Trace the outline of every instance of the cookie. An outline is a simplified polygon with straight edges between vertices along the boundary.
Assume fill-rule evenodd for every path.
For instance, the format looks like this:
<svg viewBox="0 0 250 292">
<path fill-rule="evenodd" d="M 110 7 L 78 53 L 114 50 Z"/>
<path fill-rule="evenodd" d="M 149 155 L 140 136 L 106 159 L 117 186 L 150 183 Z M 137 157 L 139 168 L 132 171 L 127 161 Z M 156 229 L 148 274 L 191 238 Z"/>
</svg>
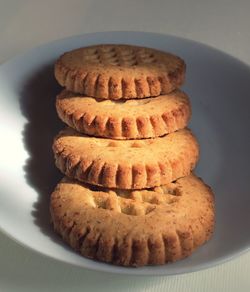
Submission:
<svg viewBox="0 0 250 292">
<path fill-rule="evenodd" d="M 195 165 L 198 159 L 199 150 L 197 141 L 190 131 L 185 129 L 157 138 L 140 140 L 115 140 L 100 138 L 96 138 L 83 135 L 70 128 L 65 128 L 55 139 L 53 145 L 56 165 L 65 175 L 94 185 L 98 185 L 111 188 L 134 189 L 148 188 L 165 184 L 184 176 L 188 175 Z"/>
<path fill-rule="evenodd" d="M 211 189 L 198 178 L 192 174 L 167 185 L 146 190 L 133 191 L 109 190 L 87 185 L 65 177 L 57 186 L 51 197 L 50 211 L 54 228 L 69 245 L 86 257 L 118 265 L 129 266 L 157 265 L 175 261 L 190 255 L 194 250 L 203 244 L 211 237 L 214 227 L 214 197 Z"/>
<path fill-rule="evenodd" d="M 188 97 L 185 93 L 177 90 L 167 95 L 163 95 L 144 99 L 122 100 L 117 101 L 113 100 L 96 99 L 96 98 L 78 95 L 69 91 L 63 90 L 57 97 L 56 104 L 57 112 L 60 118 L 69 126 L 82 133 L 95 136 L 117 139 L 135 139 L 157 137 L 186 127 L 191 115 L 191 108 Z"/>
<path fill-rule="evenodd" d="M 172 54 L 153 49 L 128 45 L 112 45 L 99 45 L 81 48 L 65 53 L 58 59 L 55 65 L 55 76 L 60 85 L 71 91 L 99 98 L 110 99 L 119 99 L 123 98 L 127 99 L 153 96 L 157 96 L 161 94 L 166 94 L 183 85 L 185 74 L 185 64 L 182 59 Z"/>
</svg>

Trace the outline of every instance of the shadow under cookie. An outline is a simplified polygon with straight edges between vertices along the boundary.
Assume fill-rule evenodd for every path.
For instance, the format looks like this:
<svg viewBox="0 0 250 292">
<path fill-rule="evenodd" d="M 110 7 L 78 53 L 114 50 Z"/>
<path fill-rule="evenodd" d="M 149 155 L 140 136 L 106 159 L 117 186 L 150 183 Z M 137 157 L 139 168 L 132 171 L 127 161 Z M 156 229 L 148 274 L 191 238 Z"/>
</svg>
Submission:
<svg viewBox="0 0 250 292">
<path fill-rule="evenodd" d="M 42 232 L 46 235 L 57 241 L 57 237 L 54 233 L 50 222 L 49 205 L 50 195 L 53 189 L 60 179 L 61 175 L 54 166 L 53 154 L 51 148 L 53 137 L 62 126 L 56 114 L 55 105 L 55 98 L 60 89 L 53 76 L 53 64 L 48 64 L 28 78 L 20 93 L 20 108 L 22 113 L 28 121 L 25 126 L 22 133 L 23 138 L 23 142 L 29 154 L 29 157 L 24 165 L 25 177 L 28 184 L 38 192 L 38 200 L 33 205 L 32 215 L 34 219 L 34 223 L 39 226 Z"/>
</svg>

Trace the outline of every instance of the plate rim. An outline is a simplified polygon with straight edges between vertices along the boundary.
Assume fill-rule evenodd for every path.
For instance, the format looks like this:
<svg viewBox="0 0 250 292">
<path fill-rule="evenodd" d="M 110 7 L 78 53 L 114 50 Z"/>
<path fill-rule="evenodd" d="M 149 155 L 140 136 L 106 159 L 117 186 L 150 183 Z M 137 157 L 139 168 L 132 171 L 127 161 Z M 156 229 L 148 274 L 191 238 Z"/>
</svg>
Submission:
<svg viewBox="0 0 250 292">
<path fill-rule="evenodd" d="M 42 252 L 38 249 L 36 249 L 28 245 L 17 239 L 12 235 L 5 230 L 0 226 L 0 232 L 7 236 L 8 239 L 13 240 L 17 244 L 24 248 L 24 249 L 47 259 L 58 263 L 62 263 L 70 266 L 82 269 L 86 269 L 89 271 L 102 272 L 111 274 L 115 274 L 131 276 L 139 276 L 143 277 L 148 276 L 167 276 L 184 275 L 206 270 L 211 269 L 215 267 L 223 264 L 235 259 L 240 256 L 245 254 L 250 251 L 250 246 L 240 249 L 226 257 L 220 257 L 216 260 L 197 265 L 193 268 L 183 271 L 181 270 L 177 272 L 171 272 L 171 269 L 167 274 L 158 270 L 158 274 L 150 271 L 155 267 L 153 266 L 146 266 L 151 268 L 149 271 L 141 270 L 144 267 L 125 267 L 117 266 L 105 263 L 101 264 L 108 265 L 112 268 L 112 271 L 105 269 L 105 266 L 89 267 L 91 266 L 81 266 L 80 264 L 71 262 Z M 120 270 L 121 268 L 124 269 L 122 272 Z"/>
<path fill-rule="evenodd" d="M 110 273 L 117 274 L 132 275 L 143 276 L 166 276 L 184 274 L 195 272 L 213 267 L 226 262 L 246 253 L 250 250 L 249 244 L 238 249 L 232 253 L 226 256 L 222 256 L 210 261 L 204 263 L 200 263 L 189 269 L 189 271 L 186 267 L 184 272 L 182 269 L 179 271 L 173 271 L 170 269 L 165 272 L 164 274 L 164 270 L 157 271 L 157 273 L 151 270 L 154 266 L 146 266 L 152 268 L 149 270 L 140 270 L 140 268 L 129 268 L 112 265 L 112 271 L 105 269 L 105 266 L 99 265 L 95 266 L 81 265 L 76 262 L 74 264 L 72 261 L 61 258 L 51 255 L 39 250 L 16 238 L 4 228 L 0 221 L 0 231 L 9 238 L 26 249 L 53 260 L 69 265 L 94 271 Z M 39 49 L 51 45 L 58 43 L 58 42 L 78 38 L 82 38 L 85 36 L 92 36 L 104 34 L 120 33 L 137 34 L 142 34 L 146 36 L 155 35 L 159 37 L 168 37 L 186 42 L 204 46 L 209 49 L 214 50 L 224 55 L 233 59 L 239 63 L 249 68 L 249 64 L 245 62 L 239 58 L 210 45 L 183 37 L 181 37 L 169 34 L 151 32 L 139 31 L 126 31 L 128 30 L 120 31 L 101 31 L 97 32 L 80 34 L 64 37 L 40 44 L 40 45 L 32 47 L 23 52 L 19 53 L 12 57 L 0 63 L 0 72 L 5 66 L 9 66 L 13 62 L 15 62 L 21 59 Z M 123 271 L 119 271 L 122 267 Z M 117 266 L 119 269 L 116 269 Z"/>
</svg>

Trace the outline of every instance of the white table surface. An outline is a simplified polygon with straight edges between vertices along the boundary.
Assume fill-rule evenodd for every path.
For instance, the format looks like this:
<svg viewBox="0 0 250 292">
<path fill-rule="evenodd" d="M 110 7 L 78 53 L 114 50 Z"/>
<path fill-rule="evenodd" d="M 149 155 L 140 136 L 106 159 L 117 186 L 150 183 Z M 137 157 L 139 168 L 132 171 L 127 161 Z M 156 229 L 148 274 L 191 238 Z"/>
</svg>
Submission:
<svg viewBox="0 0 250 292">
<path fill-rule="evenodd" d="M 250 0 L 212 0 L 208 1 L 190 0 L 176 0 L 172 1 L 162 0 L 102 0 L 45 0 L 41 1 L 31 0 L 0 0 L 0 63 L 32 47 L 57 39 L 73 35 L 99 31 L 118 30 L 124 30 L 157 32 L 185 37 L 211 45 L 229 53 L 250 64 Z M 243 255 L 224 264 L 202 271 L 185 275 L 164 277 L 147 277 L 123 276 L 93 272 L 63 264 L 37 254 L 19 245 L 0 232 L 0 291 L 27 291 L 160 291 L 215 291 L 226 292 L 235 291 L 250 291 L 250 252 Z"/>
</svg>

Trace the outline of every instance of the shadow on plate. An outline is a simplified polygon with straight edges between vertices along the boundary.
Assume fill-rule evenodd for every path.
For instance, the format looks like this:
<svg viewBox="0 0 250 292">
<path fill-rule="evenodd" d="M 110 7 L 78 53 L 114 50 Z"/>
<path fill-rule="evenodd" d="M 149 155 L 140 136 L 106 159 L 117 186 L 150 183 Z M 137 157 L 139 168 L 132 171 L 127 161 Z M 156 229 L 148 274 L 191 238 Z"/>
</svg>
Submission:
<svg viewBox="0 0 250 292">
<path fill-rule="evenodd" d="M 54 160 L 53 153 L 51 148 L 54 137 L 63 126 L 56 114 L 55 103 L 56 96 L 61 89 L 54 78 L 53 68 L 53 64 L 49 64 L 28 78 L 22 89 L 20 101 L 20 106 L 22 113 L 28 120 L 23 132 L 23 138 L 24 144 L 30 156 L 24 167 L 27 183 L 37 191 L 38 195 L 38 200 L 33 206 L 32 214 L 36 225 L 38 225 L 43 233 L 49 236 L 56 241 L 60 239 L 53 233 L 53 228 L 50 222 L 49 203 L 51 193 L 62 176 L 54 165 Z"/>
</svg>

